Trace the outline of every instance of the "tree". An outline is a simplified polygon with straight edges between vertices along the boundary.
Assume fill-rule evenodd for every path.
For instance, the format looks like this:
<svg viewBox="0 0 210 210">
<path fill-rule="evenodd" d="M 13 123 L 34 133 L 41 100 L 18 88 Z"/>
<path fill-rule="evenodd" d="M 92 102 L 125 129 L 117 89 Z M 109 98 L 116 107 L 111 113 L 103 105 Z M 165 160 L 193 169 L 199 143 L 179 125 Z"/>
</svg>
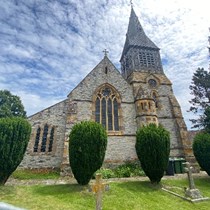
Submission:
<svg viewBox="0 0 210 210">
<path fill-rule="evenodd" d="M 24 110 L 24 106 L 23 106 L 21 101 L 19 97 L 11 94 L 8 90 L 0 90 L 0 118 L 9 117 L 21 117 L 25 118 L 26 116 L 26 112 Z"/>
<path fill-rule="evenodd" d="M 149 178 L 151 182 L 156 184 L 160 182 L 168 165 L 169 156 L 170 150 L 170 136 L 169 132 L 165 130 L 162 126 L 157 126 L 154 124 L 149 124 L 149 125 L 141 127 L 137 132 L 136 146 L 135 144 L 137 155 L 140 161 L 142 169 Z"/>
<path fill-rule="evenodd" d="M 203 125 L 204 128 L 206 132 L 210 133 L 210 106 L 206 108 L 204 112 Z"/>
<path fill-rule="evenodd" d="M 198 68 L 194 74 L 192 80 L 192 82 L 190 86 L 191 94 L 194 95 L 194 98 L 189 101 L 192 105 L 189 111 L 191 111 L 196 114 L 200 114 L 199 118 L 190 120 L 194 125 L 193 124 L 193 128 L 197 128 L 203 126 L 203 121 L 204 117 L 203 114 L 206 108 L 210 106 L 210 72 L 206 71 L 202 68 Z"/>
<path fill-rule="evenodd" d="M 193 142 L 193 152 L 196 159 L 202 169 L 206 171 L 209 176 L 210 176 L 210 134 L 205 132 L 202 132 L 195 135 Z"/>
<path fill-rule="evenodd" d="M 107 144 L 107 137 L 106 130 L 99 124 L 95 122 L 85 121 L 74 125 L 70 133 L 69 138 L 69 158 L 71 168 L 75 178 L 79 184 L 84 185 L 88 184 L 91 178 L 96 171 L 102 166 L 105 155 L 106 148 Z"/>
<path fill-rule="evenodd" d="M 18 166 L 22 160 L 27 147 L 28 142 L 30 137 L 31 129 L 29 122 L 25 119 L 18 117 L 14 118 L 0 118 L 0 185 L 4 185 L 9 177 L 15 170 Z"/>
</svg>

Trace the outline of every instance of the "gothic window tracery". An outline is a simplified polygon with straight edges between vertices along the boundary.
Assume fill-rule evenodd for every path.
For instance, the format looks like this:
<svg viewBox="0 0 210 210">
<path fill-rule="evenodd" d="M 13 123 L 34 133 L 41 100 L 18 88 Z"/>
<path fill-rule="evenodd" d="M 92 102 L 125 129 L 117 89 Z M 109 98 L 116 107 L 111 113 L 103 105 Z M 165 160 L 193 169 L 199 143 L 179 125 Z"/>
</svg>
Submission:
<svg viewBox="0 0 210 210">
<path fill-rule="evenodd" d="M 95 121 L 101 124 L 105 127 L 107 131 L 118 131 L 120 130 L 119 125 L 119 98 L 118 98 L 116 93 L 115 92 L 111 87 L 105 86 L 98 91 L 96 95 L 95 106 Z"/>
<path fill-rule="evenodd" d="M 41 128 L 40 126 L 36 129 L 35 142 L 34 140 L 33 152 L 36 153 L 44 153 L 49 152 L 49 153 L 53 151 L 55 138 L 55 126 L 50 126 L 47 124 L 45 124 L 44 127 Z"/>
<path fill-rule="evenodd" d="M 35 143 L 33 148 L 33 152 L 38 152 L 38 148 L 40 137 L 41 128 L 39 127 L 38 127 L 36 132 Z"/>
</svg>

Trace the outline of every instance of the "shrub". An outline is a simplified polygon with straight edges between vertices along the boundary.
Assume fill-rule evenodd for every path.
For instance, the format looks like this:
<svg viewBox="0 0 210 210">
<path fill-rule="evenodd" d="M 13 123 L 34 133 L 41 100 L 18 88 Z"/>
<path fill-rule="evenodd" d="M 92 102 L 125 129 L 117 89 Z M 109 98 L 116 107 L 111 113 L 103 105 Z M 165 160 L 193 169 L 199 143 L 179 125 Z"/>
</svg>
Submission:
<svg viewBox="0 0 210 210">
<path fill-rule="evenodd" d="M 115 171 L 111 169 L 107 168 L 102 168 L 98 170 L 97 170 L 93 177 L 94 178 L 95 178 L 95 174 L 99 173 L 102 174 L 102 178 L 104 179 L 115 178 L 116 176 Z"/>
<path fill-rule="evenodd" d="M 70 165 L 75 178 L 79 184 L 83 185 L 88 184 L 95 171 L 97 171 L 102 165 L 105 155 L 106 148 L 107 144 L 107 135 L 105 129 L 99 124 L 95 122 L 84 121 L 73 126 L 72 130 L 69 136 L 69 151 Z"/>
<path fill-rule="evenodd" d="M 170 150 L 170 136 L 169 132 L 165 130 L 162 126 L 157 126 L 154 124 L 149 124 L 149 125 L 141 127 L 137 132 L 136 146 L 135 144 L 137 155 L 140 161 L 142 169 L 149 178 L 152 183 L 159 183 L 164 174 L 164 172 L 167 168 Z"/>
<path fill-rule="evenodd" d="M 142 169 L 141 168 L 139 163 L 135 162 L 127 162 L 124 164 L 120 165 L 115 168 L 102 168 L 95 173 L 101 173 L 103 178 L 106 179 L 113 178 L 117 178 L 130 177 L 143 176 L 145 175 Z"/>
<path fill-rule="evenodd" d="M 193 149 L 194 155 L 201 168 L 205 171 L 206 171 L 209 176 L 210 176 L 210 134 L 208 133 L 202 132 L 204 133 L 198 133 L 194 138 L 193 145 Z"/>
<path fill-rule="evenodd" d="M 27 147 L 28 142 L 30 137 L 31 129 L 31 127 L 29 123 L 25 119 L 21 118 L 1 118 L 0 121 L 0 185 L 4 185 L 9 177 L 18 166 L 22 160 Z"/>
</svg>

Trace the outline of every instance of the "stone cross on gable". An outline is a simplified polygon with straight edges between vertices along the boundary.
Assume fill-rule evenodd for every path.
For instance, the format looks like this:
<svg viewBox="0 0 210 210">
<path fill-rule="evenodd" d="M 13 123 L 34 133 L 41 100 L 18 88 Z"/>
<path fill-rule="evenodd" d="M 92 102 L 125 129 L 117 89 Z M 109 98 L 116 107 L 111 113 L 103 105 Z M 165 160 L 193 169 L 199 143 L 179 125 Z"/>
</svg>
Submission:
<svg viewBox="0 0 210 210">
<path fill-rule="evenodd" d="M 106 55 L 110 52 L 108 50 L 104 49 L 103 52 L 104 52 L 104 56 L 108 56 Z"/>
<path fill-rule="evenodd" d="M 109 189 L 109 185 L 105 183 L 102 182 L 102 175 L 100 174 L 96 174 L 96 180 L 95 185 L 94 183 L 91 187 L 91 189 L 96 195 L 96 210 L 102 210 L 102 195 L 103 191 L 108 191 Z"/>
</svg>

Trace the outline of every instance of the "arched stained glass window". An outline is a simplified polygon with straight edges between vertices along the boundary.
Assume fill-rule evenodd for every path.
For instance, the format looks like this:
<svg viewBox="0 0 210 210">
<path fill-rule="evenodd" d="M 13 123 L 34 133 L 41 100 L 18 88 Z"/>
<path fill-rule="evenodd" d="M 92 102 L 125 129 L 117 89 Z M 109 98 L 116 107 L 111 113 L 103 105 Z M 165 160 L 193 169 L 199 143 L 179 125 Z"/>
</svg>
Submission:
<svg viewBox="0 0 210 210">
<path fill-rule="evenodd" d="M 114 124 L 115 130 L 119 131 L 117 130 L 119 130 L 119 126 L 118 111 L 118 104 L 116 98 L 115 98 L 113 103 L 114 105 Z"/>
<path fill-rule="evenodd" d="M 108 131 L 119 131 L 119 107 L 117 95 L 112 89 L 112 88 L 106 86 L 100 89 L 97 94 L 95 102 L 95 121 L 102 124 Z"/>
<path fill-rule="evenodd" d="M 36 133 L 35 142 L 33 150 L 33 152 L 38 152 L 39 141 L 40 139 L 41 128 L 39 127 L 38 126 Z"/>
<path fill-rule="evenodd" d="M 41 148 L 41 152 L 45 152 L 46 150 L 47 139 L 48 131 L 48 126 L 49 125 L 45 124 L 43 133 L 42 142 Z"/>
<path fill-rule="evenodd" d="M 35 153 L 39 153 L 41 152 L 46 153 L 50 152 L 49 153 L 56 150 L 52 148 L 55 148 L 55 138 L 56 126 L 51 126 L 47 124 L 46 123 L 42 129 L 41 128 L 40 126 L 39 126 L 36 131 L 35 141 L 33 149 L 34 154 Z M 41 143 L 40 141 L 41 139 Z"/>
<path fill-rule="evenodd" d="M 113 124 L 112 119 L 113 121 L 112 116 L 112 101 L 109 97 L 108 102 L 108 130 L 112 130 L 113 128 Z"/>
<path fill-rule="evenodd" d="M 95 104 L 95 121 L 99 123 L 100 123 L 100 99 L 97 97 Z"/>
<path fill-rule="evenodd" d="M 53 145 L 54 137 L 54 127 L 52 127 L 50 134 L 50 138 L 49 143 L 48 152 L 52 152 Z"/>
</svg>

